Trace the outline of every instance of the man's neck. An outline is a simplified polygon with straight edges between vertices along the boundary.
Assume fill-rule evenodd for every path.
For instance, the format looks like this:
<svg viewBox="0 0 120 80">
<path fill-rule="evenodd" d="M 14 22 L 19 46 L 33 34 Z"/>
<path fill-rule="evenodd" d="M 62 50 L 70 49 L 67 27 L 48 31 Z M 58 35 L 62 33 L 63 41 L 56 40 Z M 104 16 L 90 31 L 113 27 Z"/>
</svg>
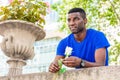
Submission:
<svg viewBox="0 0 120 80">
<path fill-rule="evenodd" d="M 75 39 L 77 42 L 81 42 L 83 39 L 84 41 L 84 39 L 86 36 L 86 29 L 83 30 L 83 31 L 76 34 L 74 34 Z"/>
</svg>

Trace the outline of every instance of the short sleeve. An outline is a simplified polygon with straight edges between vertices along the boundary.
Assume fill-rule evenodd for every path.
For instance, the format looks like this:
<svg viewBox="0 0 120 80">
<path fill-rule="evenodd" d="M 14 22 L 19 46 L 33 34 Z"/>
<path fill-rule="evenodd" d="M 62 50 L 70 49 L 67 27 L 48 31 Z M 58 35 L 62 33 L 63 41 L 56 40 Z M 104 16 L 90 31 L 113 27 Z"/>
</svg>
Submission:
<svg viewBox="0 0 120 80">
<path fill-rule="evenodd" d="M 96 49 L 106 47 L 104 48 L 108 48 L 110 45 L 107 39 L 103 33 L 101 32 L 97 32 L 97 34 L 95 40 L 95 47 Z"/>
<path fill-rule="evenodd" d="M 65 56 L 64 52 L 65 53 L 66 44 L 67 46 L 66 39 L 64 39 L 60 41 L 57 47 L 57 49 L 56 54 L 59 55 Z"/>
</svg>

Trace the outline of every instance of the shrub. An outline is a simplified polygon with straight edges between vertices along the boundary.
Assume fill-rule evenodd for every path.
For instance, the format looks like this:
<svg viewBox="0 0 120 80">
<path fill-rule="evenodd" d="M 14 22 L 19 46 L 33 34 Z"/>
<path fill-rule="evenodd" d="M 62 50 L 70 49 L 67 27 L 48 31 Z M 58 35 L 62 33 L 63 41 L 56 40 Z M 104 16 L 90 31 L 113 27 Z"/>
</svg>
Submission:
<svg viewBox="0 0 120 80">
<path fill-rule="evenodd" d="M 9 5 L 3 6 L 0 7 L 0 21 L 9 20 L 13 19 L 16 20 L 22 20 L 34 23 L 41 27 L 44 27 L 41 25 L 45 24 L 44 15 L 45 17 L 46 13 L 47 6 L 45 2 L 38 0 L 21 0 L 23 1 L 17 0 L 13 0 Z"/>
</svg>

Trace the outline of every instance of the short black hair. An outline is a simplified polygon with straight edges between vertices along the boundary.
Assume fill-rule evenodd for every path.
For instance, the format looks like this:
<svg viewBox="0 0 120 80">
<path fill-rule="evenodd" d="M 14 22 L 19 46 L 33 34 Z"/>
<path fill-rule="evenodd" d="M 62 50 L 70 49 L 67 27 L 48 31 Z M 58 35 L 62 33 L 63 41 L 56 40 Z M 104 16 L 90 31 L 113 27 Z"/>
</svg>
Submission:
<svg viewBox="0 0 120 80">
<path fill-rule="evenodd" d="M 85 19 L 86 17 L 86 11 L 85 13 L 84 9 L 80 8 L 73 8 L 69 10 L 68 14 L 76 12 L 79 12 L 82 18 Z"/>
</svg>

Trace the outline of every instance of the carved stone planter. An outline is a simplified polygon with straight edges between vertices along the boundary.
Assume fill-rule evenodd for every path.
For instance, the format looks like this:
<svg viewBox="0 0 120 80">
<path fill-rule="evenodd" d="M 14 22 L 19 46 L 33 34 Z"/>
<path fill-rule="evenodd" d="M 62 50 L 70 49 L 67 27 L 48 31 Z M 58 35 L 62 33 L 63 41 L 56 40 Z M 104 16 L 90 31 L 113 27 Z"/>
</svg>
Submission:
<svg viewBox="0 0 120 80">
<path fill-rule="evenodd" d="M 24 21 L 18 20 L 9 20 L 1 22 L 0 23 L 0 35 L 2 35 L 4 37 L 2 42 L 1 44 L 1 48 L 2 50 L 5 54 L 7 56 L 10 58 L 7 62 L 10 66 L 9 72 L 8 75 L 11 76 L 22 74 L 22 67 L 27 64 L 26 63 L 25 60 L 31 59 L 33 58 L 35 54 L 34 55 L 34 50 L 33 43 L 36 41 L 43 39 L 45 37 L 45 33 L 41 28 L 37 26 L 32 23 Z"/>
</svg>

